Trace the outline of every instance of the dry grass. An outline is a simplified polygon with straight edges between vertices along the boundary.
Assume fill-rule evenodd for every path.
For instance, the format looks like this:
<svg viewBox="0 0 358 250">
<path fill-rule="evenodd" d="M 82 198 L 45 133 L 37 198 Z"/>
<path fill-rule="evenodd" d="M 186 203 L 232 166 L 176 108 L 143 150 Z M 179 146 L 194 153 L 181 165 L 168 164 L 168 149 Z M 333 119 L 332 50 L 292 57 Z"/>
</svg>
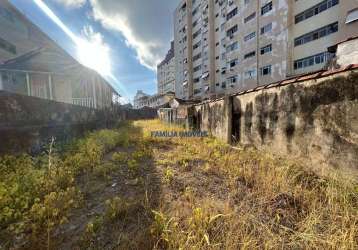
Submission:
<svg viewBox="0 0 358 250">
<path fill-rule="evenodd" d="M 157 130 L 183 130 L 178 127 L 165 125 L 156 120 L 150 120 L 124 124 L 114 131 L 98 131 L 79 141 L 76 146 L 67 150 L 61 158 L 55 158 L 56 170 L 47 181 L 52 181 L 55 192 L 48 196 L 37 193 L 47 170 L 38 167 L 42 160 L 26 157 L 15 157 L 3 158 L 0 163 L 3 173 L 0 179 L 0 218 L 1 223 L 0 238 L 12 239 L 28 232 L 21 227 L 19 232 L 10 226 L 28 221 L 29 211 L 43 211 L 37 204 L 49 207 L 51 211 L 64 213 L 64 221 L 54 223 L 51 248 L 56 249 L 358 249 L 358 185 L 354 181 L 342 178 L 338 173 L 323 178 L 294 161 L 276 157 L 268 153 L 250 149 L 235 149 L 212 138 L 152 138 L 150 132 Z M 80 204 L 72 205 L 77 190 L 82 195 Z M 11 199 L 19 198 L 32 203 L 14 203 Z M 0 247 L 11 248 L 11 241 L 5 245 L 0 240 Z M 8 207 L 20 211 L 10 214 Z"/>
<path fill-rule="evenodd" d="M 323 178 L 297 163 L 273 156 L 264 152 L 259 152 L 253 149 L 234 149 L 211 138 L 202 139 L 196 138 L 152 138 L 153 145 L 157 144 L 176 145 L 169 150 L 156 149 L 154 153 L 159 167 L 163 169 L 164 177 L 170 170 L 171 181 L 163 182 L 168 188 L 163 190 L 174 195 L 162 194 L 166 198 L 155 215 L 155 222 L 152 231 L 157 240 L 156 249 L 299 249 L 358 249 L 358 183 L 343 178 L 337 174 Z M 157 121 L 139 121 L 134 124 L 143 128 L 145 136 L 149 136 L 150 131 L 156 130 L 181 129 L 177 127 L 168 127 Z"/>
</svg>

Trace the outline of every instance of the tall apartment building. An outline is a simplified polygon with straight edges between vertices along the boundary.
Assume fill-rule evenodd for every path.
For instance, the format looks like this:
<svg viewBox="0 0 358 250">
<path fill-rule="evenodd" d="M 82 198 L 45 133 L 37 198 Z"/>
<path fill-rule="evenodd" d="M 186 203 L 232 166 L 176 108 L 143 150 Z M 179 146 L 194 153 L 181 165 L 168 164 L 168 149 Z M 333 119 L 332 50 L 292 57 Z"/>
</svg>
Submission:
<svg viewBox="0 0 358 250">
<path fill-rule="evenodd" d="M 171 42 L 171 47 L 167 54 L 165 58 L 157 67 L 157 88 L 158 94 L 164 94 L 175 91 L 175 69 L 174 48 L 174 41 Z"/>
<path fill-rule="evenodd" d="M 200 99 L 218 96 L 282 80 L 290 76 L 318 70 L 324 67 L 325 63 L 331 56 L 327 48 L 350 37 L 358 36 L 358 24 L 357 20 L 358 2 L 353 0 L 210 0 L 182 0 L 176 10 L 174 16 L 176 84 L 175 90 L 177 97 L 187 99 Z"/>
</svg>

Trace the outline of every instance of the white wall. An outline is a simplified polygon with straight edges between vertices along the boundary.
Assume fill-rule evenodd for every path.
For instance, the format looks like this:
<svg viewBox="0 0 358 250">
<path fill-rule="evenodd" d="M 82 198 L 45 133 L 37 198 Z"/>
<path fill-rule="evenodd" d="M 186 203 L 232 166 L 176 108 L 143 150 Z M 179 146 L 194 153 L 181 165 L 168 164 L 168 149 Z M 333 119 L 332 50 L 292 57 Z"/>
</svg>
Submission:
<svg viewBox="0 0 358 250">
<path fill-rule="evenodd" d="M 348 66 L 350 64 L 358 64 L 358 39 L 356 39 L 343 43 L 339 44 L 337 50 L 337 59 L 338 57 L 337 63 L 342 67 Z"/>
</svg>

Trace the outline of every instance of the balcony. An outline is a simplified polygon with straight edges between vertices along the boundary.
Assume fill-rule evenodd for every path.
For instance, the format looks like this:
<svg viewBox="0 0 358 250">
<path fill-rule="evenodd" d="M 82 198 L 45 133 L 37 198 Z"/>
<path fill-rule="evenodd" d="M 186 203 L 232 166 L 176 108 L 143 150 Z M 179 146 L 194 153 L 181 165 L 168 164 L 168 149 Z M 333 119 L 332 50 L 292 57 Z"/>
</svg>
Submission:
<svg viewBox="0 0 358 250">
<path fill-rule="evenodd" d="M 72 98 L 72 104 L 76 105 L 90 108 L 94 108 L 95 107 L 94 103 L 93 98 Z"/>
</svg>

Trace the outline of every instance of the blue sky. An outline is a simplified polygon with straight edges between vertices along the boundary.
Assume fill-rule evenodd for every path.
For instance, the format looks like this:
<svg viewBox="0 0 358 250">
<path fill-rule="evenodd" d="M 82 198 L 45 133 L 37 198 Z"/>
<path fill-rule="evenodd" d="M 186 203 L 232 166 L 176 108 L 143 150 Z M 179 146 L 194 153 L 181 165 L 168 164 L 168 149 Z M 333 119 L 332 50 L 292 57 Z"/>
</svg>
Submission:
<svg viewBox="0 0 358 250">
<path fill-rule="evenodd" d="M 74 57 L 80 60 L 78 44 L 57 24 L 39 6 L 38 2 L 44 3 L 74 35 L 104 49 L 108 53 L 98 52 L 102 55 L 107 53 L 110 61 L 111 77 L 106 77 L 123 96 L 132 101 L 133 97 L 139 88 L 150 94 L 154 94 L 156 90 L 156 64 L 164 58 L 173 37 L 173 11 L 180 0 L 42 0 L 9 0 L 44 32 Z M 89 58 L 94 59 L 96 54 Z"/>
</svg>

